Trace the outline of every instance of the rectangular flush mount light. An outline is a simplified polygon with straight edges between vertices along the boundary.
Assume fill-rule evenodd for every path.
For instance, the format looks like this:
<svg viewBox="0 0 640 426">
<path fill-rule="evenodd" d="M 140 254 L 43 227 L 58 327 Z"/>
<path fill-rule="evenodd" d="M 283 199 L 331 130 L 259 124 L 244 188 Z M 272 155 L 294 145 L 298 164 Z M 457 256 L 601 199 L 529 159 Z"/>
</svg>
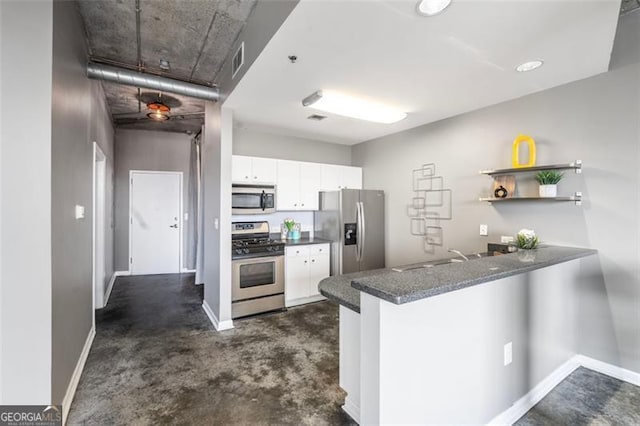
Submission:
<svg viewBox="0 0 640 426">
<path fill-rule="evenodd" d="M 301 101 L 304 107 L 310 106 L 315 109 L 348 117 L 374 122 L 388 124 L 394 123 L 406 118 L 407 114 L 404 112 L 387 106 L 382 104 L 368 101 L 336 92 L 319 90 Z"/>
</svg>

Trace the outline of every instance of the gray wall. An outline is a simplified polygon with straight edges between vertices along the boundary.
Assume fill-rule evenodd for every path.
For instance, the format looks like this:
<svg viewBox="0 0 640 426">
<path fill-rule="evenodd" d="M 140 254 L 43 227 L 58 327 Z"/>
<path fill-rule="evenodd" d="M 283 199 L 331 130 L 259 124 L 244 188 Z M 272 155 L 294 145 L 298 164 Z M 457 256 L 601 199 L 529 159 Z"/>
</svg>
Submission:
<svg viewBox="0 0 640 426">
<path fill-rule="evenodd" d="M 113 135 L 110 119 L 104 106 L 104 94 L 85 75 L 87 54 L 82 21 L 73 2 L 54 1 L 53 12 L 53 64 L 51 189 L 52 199 L 51 213 L 52 239 L 52 403 L 61 403 L 93 323 L 92 248 L 93 140 L 98 141 L 107 156 L 112 155 Z M 74 205 L 83 205 L 85 209 L 85 219 L 75 220 Z"/>
<path fill-rule="evenodd" d="M 640 325 L 638 310 L 640 306 L 638 222 L 639 218 L 638 183 L 640 96 L 638 82 L 640 64 L 616 67 L 601 75 L 501 104 L 357 145 L 353 149 L 353 164 L 364 167 L 364 187 L 382 189 L 386 192 L 386 257 L 389 266 L 413 262 L 426 258 L 447 256 L 446 247 L 453 247 L 469 252 L 485 250 L 487 241 L 499 241 L 501 235 L 513 235 L 522 227 L 534 228 L 544 242 L 596 248 L 600 252 L 598 264 L 593 264 L 580 291 L 579 322 L 584 326 L 578 334 L 578 346 L 583 354 L 636 371 L 640 371 Z M 569 203 L 526 203 L 489 205 L 478 201 L 478 197 L 488 195 L 492 179 L 478 174 L 479 169 L 509 167 L 512 139 L 520 133 L 530 134 L 537 142 L 539 164 L 584 160 L 583 175 L 567 173 L 558 190 L 566 194 L 581 190 L 585 199 L 581 208 Z M 411 170 L 431 161 L 437 165 L 437 174 L 444 176 L 445 187 L 453 189 L 453 221 L 442 221 L 444 229 L 444 247 L 430 257 L 423 252 L 420 238 L 410 235 L 406 208 L 411 200 Z M 626 30 L 625 26 L 637 24 L 640 14 L 634 13 L 622 19 L 612 64 L 627 64 L 630 58 L 637 60 L 637 43 L 628 43 L 624 35 L 638 37 L 638 33 Z M 479 237 L 478 226 L 482 223 L 489 225 L 489 237 Z M 536 190 L 532 183 L 521 185 L 521 193 Z"/>
<path fill-rule="evenodd" d="M 52 10 L 51 1 L 30 2 L 18 1 L 0 1 L 0 257 L 0 404 L 49 404 L 51 400 L 51 175 L 51 122 Z M 16 84 L 27 80 L 30 84 Z"/>
<path fill-rule="evenodd" d="M 233 154 L 251 156 L 311 162 L 346 165 L 351 165 L 351 146 L 335 144 L 298 137 L 277 134 L 245 127 L 236 127 L 233 131 Z"/>
<path fill-rule="evenodd" d="M 166 171 L 174 171 L 183 172 L 183 213 L 189 213 L 188 217 L 193 217 L 188 210 L 188 186 L 191 136 L 179 133 L 155 131 L 117 129 L 115 135 L 115 231 L 114 235 L 115 257 L 115 270 L 120 271 L 129 271 L 129 170 Z M 183 268 L 186 261 L 187 234 L 183 225 Z"/>
</svg>

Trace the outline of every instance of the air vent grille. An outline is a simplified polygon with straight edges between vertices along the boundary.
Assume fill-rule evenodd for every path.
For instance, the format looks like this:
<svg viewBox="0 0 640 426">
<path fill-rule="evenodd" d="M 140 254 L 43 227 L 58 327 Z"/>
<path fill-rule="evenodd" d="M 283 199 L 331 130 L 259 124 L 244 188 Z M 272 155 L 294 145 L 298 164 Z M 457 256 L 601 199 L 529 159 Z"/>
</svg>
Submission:
<svg viewBox="0 0 640 426">
<path fill-rule="evenodd" d="M 234 78 L 244 63 L 244 42 L 242 42 L 234 55 L 232 59 L 232 78 Z"/>
<path fill-rule="evenodd" d="M 313 114 L 307 117 L 310 120 L 319 121 L 323 120 L 327 118 L 327 116 L 325 116 L 317 114 Z"/>
</svg>

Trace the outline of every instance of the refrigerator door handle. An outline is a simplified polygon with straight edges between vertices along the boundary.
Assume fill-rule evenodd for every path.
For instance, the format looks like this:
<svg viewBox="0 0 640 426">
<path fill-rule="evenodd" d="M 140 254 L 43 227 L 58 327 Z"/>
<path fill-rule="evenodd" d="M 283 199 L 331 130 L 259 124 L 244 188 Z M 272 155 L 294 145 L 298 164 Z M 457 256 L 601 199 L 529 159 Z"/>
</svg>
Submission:
<svg viewBox="0 0 640 426">
<path fill-rule="evenodd" d="M 359 240 L 360 248 L 360 262 L 363 258 L 364 254 L 364 248 L 366 243 L 365 220 L 365 216 L 364 204 L 363 202 L 359 202 L 360 208 L 360 227 L 361 227 Z"/>
<path fill-rule="evenodd" d="M 360 262 L 362 259 L 364 247 L 365 234 L 364 233 L 364 204 L 359 201 L 356 205 L 358 219 L 358 239 L 356 247 L 357 258 Z"/>
<path fill-rule="evenodd" d="M 356 253 L 356 261 L 360 262 L 361 258 L 360 252 L 361 224 L 361 220 L 360 203 L 356 202 L 355 208 L 356 206 L 356 245 L 355 249 Z"/>
</svg>

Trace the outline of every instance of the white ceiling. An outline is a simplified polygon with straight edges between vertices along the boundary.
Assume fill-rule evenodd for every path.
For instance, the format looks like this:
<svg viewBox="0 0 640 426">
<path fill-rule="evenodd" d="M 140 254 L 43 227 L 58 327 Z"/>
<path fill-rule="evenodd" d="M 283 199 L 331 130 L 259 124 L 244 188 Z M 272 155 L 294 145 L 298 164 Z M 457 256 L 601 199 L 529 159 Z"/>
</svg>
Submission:
<svg viewBox="0 0 640 426">
<path fill-rule="evenodd" d="M 241 126 L 278 130 L 285 134 L 350 145 L 449 117 L 607 71 L 620 9 L 620 0 L 455 0 L 442 14 L 432 17 L 421 17 L 415 13 L 416 1 L 375 1 L 301 0 L 224 104 L 234 110 L 234 117 Z M 301 100 L 318 89 L 336 90 L 396 106 L 409 113 L 406 119 L 394 124 L 379 124 L 341 117 L 302 107 Z M 518 73 L 514 68 L 519 64 L 534 59 L 543 59 L 546 65 L 532 72 Z M 321 122 L 306 119 L 314 112 L 330 116 Z M 298 55 L 296 64 L 290 63 L 287 55 Z"/>
</svg>

